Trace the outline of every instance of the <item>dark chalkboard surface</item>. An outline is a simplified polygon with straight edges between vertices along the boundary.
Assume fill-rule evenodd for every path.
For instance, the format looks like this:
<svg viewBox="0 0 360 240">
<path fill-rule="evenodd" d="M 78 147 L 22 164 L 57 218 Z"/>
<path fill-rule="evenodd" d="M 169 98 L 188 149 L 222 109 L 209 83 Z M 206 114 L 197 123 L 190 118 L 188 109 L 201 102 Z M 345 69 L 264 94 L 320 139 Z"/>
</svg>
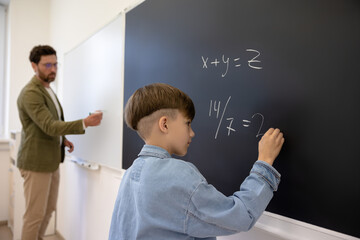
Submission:
<svg viewBox="0 0 360 240">
<path fill-rule="evenodd" d="M 360 237 L 359 223 L 360 211 L 360 159 L 359 155 L 360 117 L 359 105 L 360 101 L 360 2 L 348 0 L 306 0 L 302 1 L 234 0 L 148 0 L 128 13 L 126 19 L 125 60 L 125 102 L 138 87 L 154 82 L 165 82 L 180 88 L 193 99 L 197 112 L 192 125 L 196 134 L 185 159 L 195 164 L 211 184 L 226 195 L 230 195 L 238 189 L 257 157 L 257 144 L 264 132 L 270 127 L 279 127 L 285 134 L 285 144 L 274 166 L 283 176 L 277 193 L 266 210 L 271 212 L 354 236 Z M 123 168 L 129 168 L 143 144 L 136 133 L 124 126 L 123 145 Z"/>
</svg>

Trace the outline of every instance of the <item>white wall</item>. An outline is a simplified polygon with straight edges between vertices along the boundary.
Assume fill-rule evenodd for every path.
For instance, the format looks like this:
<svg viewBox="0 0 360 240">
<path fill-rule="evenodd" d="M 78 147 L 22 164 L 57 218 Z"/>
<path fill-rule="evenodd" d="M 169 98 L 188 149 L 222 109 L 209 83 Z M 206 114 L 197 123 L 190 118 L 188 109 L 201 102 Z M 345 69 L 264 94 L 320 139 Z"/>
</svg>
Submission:
<svg viewBox="0 0 360 240">
<path fill-rule="evenodd" d="M 10 60 L 10 66 L 8 78 L 9 92 L 9 130 L 17 130 L 21 129 L 21 125 L 18 116 L 16 101 L 19 93 L 22 88 L 31 78 L 34 74 L 28 59 L 30 51 L 33 46 L 40 44 L 49 44 L 49 32 L 50 28 L 49 17 L 49 7 L 50 2 L 47 0 L 11 0 L 8 11 L 10 28 L 9 27 L 10 46 L 9 50 Z"/>
<path fill-rule="evenodd" d="M 118 171 L 103 167 L 96 171 L 89 170 L 69 161 L 66 161 L 61 167 L 61 178 L 59 200 L 57 215 L 57 230 L 66 240 L 92 240 L 107 239 L 110 225 L 113 208 L 122 174 Z"/>
</svg>

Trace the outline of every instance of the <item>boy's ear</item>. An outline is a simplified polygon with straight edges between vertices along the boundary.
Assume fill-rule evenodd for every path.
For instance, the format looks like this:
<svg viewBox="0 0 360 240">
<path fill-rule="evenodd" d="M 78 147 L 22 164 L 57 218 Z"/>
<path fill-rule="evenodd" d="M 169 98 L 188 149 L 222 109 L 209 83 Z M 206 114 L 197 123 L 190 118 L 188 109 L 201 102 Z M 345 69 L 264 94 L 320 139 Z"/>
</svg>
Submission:
<svg viewBox="0 0 360 240">
<path fill-rule="evenodd" d="M 168 117 L 166 116 L 162 116 L 159 120 L 158 122 L 160 131 L 164 133 L 167 133 L 168 131 Z"/>
</svg>

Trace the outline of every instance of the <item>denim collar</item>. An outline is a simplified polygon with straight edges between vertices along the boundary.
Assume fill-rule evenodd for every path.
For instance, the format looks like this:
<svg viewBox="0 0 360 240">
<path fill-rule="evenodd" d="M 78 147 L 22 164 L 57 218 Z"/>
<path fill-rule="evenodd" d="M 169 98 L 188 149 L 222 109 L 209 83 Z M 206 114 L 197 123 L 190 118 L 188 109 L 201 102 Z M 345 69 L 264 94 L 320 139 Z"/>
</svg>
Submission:
<svg viewBox="0 0 360 240">
<path fill-rule="evenodd" d="M 152 145 L 149 145 L 145 144 L 142 149 L 138 155 L 139 156 L 149 156 L 156 157 L 164 159 L 165 158 L 171 158 L 171 155 L 164 149 L 160 147 Z"/>
</svg>

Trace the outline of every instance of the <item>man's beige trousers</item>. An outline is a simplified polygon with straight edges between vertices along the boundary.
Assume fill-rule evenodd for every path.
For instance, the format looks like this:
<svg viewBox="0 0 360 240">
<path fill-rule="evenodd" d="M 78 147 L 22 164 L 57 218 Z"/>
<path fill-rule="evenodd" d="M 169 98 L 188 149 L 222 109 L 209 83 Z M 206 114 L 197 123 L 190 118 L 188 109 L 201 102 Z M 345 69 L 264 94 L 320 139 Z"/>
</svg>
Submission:
<svg viewBox="0 0 360 240">
<path fill-rule="evenodd" d="M 20 169 L 21 175 L 24 179 L 25 212 L 23 217 L 22 240 L 42 240 L 53 211 L 56 209 L 58 195 L 59 183 L 59 168 L 54 172 L 36 172 Z"/>
</svg>

